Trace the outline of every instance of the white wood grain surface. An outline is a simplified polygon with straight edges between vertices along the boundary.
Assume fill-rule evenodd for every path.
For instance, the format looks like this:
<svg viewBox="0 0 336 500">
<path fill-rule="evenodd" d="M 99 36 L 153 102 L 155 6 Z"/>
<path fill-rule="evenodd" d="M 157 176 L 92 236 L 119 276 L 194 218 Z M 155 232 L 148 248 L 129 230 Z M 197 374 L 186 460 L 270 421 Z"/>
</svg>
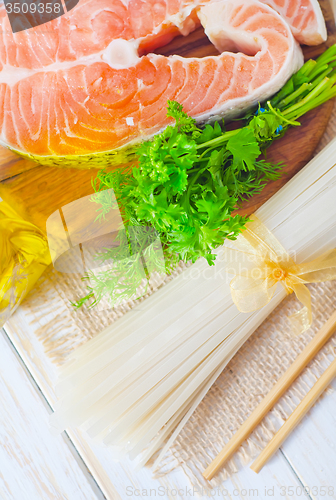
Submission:
<svg viewBox="0 0 336 500">
<path fill-rule="evenodd" d="M 105 496 L 109 500 L 133 498 L 160 498 L 167 499 L 210 498 L 209 493 L 194 490 L 180 468 L 167 475 L 154 480 L 148 468 L 135 473 L 130 462 L 116 463 L 109 450 L 91 441 L 76 430 L 70 430 L 69 434 L 87 468 L 83 464 L 70 443 L 63 435 L 53 436 L 49 429 L 48 422 L 49 409 L 46 400 L 52 406 L 55 400 L 54 387 L 56 376 L 56 369 L 44 354 L 43 347 L 34 334 L 34 327 L 28 306 L 23 304 L 6 326 L 6 331 L 27 369 L 41 390 L 37 391 L 30 377 L 21 365 L 17 354 L 0 333 L 0 396 L 1 400 L 0 423 L 0 500 L 100 500 Z M 336 391 L 322 397 L 284 444 L 282 448 L 257 476 L 246 466 L 214 492 L 212 498 L 237 499 L 249 500 L 256 498 L 265 500 L 272 498 L 276 500 L 308 498 L 312 500 L 336 499 Z M 336 0 L 331 1 L 336 12 Z M 336 390 L 336 381 L 333 386 Z"/>
<path fill-rule="evenodd" d="M 0 500 L 96 500 L 103 497 L 95 485 L 74 451 L 71 451 L 71 445 L 64 436 L 53 436 L 50 432 L 48 421 L 48 409 L 34 388 L 31 380 L 20 364 L 17 357 L 6 340 L 2 329 L 0 335 L 0 399 L 1 403 L 0 422 Z"/>
<path fill-rule="evenodd" d="M 328 391 L 322 396 L 294 432 L 289 437 L 282 447 L 284 455 L 292 466 L 302 483 L 310 493 L 311 498 L 318 500 L 336 498 L 336 383 L 335 379 L 332 385 L 333 392 Z M 272 460 L 269 465 L 272 466 Z"/>
<path fill-rule="evenodd" d="M 159 478 L 153 478 L 150 471 L 146 468 L 134 473 L 133 464 L 126 460 L 121 463 L 115 462 L 109 449 L 94 442 L 77 430 L 67 430 L 80 454 L 107 499 L 123 499 L 139 497 L 143 498 L 156 496 L 165 499 L 207 498 L 207 492 L 193 490 L 189 481 L 180 467 L 167 475 Z M 238 498 L 246 500 L 250 498 L 258 498 L 262 499 L 275 498 L 279 500 L 283 498 L 292 499 L 291 491 L 299 492 L 304 490 L 302 484 L 308 484 L 309 477 L 304 474 L 303 467 L 296 461 L 291 465 L 280 451 L 258 476 L 247 467 L 240 469 L 236 475 L 221 486 L 220 490 L 216 490 L 215 498 L 233 499 Z M 55 403 L 55 394 L 53 389 L 56 379 L 56 371 L 55 367 L 43 352 L 42 348 L 35 335 L 36 324 L 32 317 L 29 304 L 34 298 L 34 293 L 15 313 L 6 326 L 6 330 L 17 350 L 51 406 Z M 325 480 L 331 484 L 336 481 L 328 472 Z M 47 307 L 44 321 L 48 320 Z M 43 498 L 36 496 L 36 500 Z"/>
</svg>

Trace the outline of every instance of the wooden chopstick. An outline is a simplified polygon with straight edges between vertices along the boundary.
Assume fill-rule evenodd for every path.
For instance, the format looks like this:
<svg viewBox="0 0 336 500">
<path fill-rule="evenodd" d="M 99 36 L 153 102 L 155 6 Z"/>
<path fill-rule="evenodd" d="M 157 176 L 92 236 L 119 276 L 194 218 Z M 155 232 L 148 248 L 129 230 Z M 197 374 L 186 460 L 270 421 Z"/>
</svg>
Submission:
<svg viewBox="0 0 336 500">
<path fill-rule="evenodd" d="M 261 453 L 251 466 L 251 469 L 258 474 L 269 459 L 270 459 L 289 435 L 301 421 L 333 379 L 336 377 L 336 358 L 313 387 L 295 410 Z"/>
<path fill-rule="evenodd" d="M 291 366 L 279 380 L 268 394 L 248 418 L 237 432 L 230 440 L 203 473 L 203 477 L 210 481 L 227 460 L 228 460 L 266 415 L 299 375 L 305 367 L 313 358 L 336 331 L 336 312 L 335 312 L 306 347 Z"/>
</svg>

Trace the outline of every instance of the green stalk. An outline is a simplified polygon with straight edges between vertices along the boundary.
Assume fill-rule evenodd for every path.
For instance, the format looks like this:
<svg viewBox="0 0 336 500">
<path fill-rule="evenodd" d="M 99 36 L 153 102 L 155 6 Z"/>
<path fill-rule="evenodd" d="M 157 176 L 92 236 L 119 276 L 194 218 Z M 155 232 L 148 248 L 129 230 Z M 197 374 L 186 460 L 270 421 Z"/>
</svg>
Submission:
<svg viewBox="0 0 336 500">
<path fill-rule="evenodd" d="M 330 68 L 329 64 L 319 65 L 318 63 L 315 68 L 312 72 L 313 73 L 306 75 L 310 78 L 310 82 L 311 81 L 318 76 L 323 72 L 328 71 Z"/>
<path fill-rule="evenodd" d="M 311 74 L 313 70 L 317 65 L 317 61 L 315 60 L 310 59 L 305 63 L 299 71 L 298 74 L 299 75 L 307 76 Z"/>
<path fill-rule="evenodd" d="M 325 93 L 324 93 L 318 98 L 312 102 L 309 106 L 303 107 L 303 108 L 299 113 L 295 113 L 295 119 L 299 118 L 308 112 L 325 103 L 336 96 L 336 88 L 334 88 Z"/>
<path fill-rule="evenodd" d="M 212 149 L 217 146 L 221 145 L 228 141 L 231 137 L 235 136 L 240 130 L 241 129 L 237 129 L 230 131 L 226 132 L 222 135 L 216 138 L 201 144 L 197 145 L 197 149 L 201 149 L 202 148 L 211 146 L 211 150 Z"/>
<path fill-rule="evenodd" d="M 283 119 L 284 123 L 289 125 L 296 126 L 300 125 L 301 124 L 297 122 L 287 118 L 287 119 L 283 116 L 280 116 L 280 115 L 272 106 L 270 102 L 267 103 L 267 104 L 270 110 L 277 116 Z M 282 115 L 286 114 L 284 113 L 282 113 Z"/>
<path fill-rule="evenodd" d="M 310 89 L 312 84 L 307 82 L 305 83 L 304 83 L 294 92 L 281 101 L 280 102 L 278 106 L 280 108 L 285 107 L 289 104 L 294 100 L 298 98 L 303 93 L 307 90 Z"/>
<path fill-rule="evenodd" d="M 329 80 L 324 87 L 323 92 L 321 92 L 314 97 L 307 101 L 299 103 L 300 105 L 294 111 L 292 110 L 289 114 L 289 110 L 286 111 L 288 112 L 284 112 L 288 119 L 297 119 L 313 109 L 317 107 L 331 99 L 336 96 L 336 88 L 334 87 L 335 79 L 335 78 Z"/>
<path fill-rule="evenodd" d="M 329 87 L 330 79 L 326 77 L 322 82 L 321 82 L 301 101 L 293 105 L 287 109 L 283 111 L 282 112 L 284 116 L 292 116 L 292 113 L 298 109 L 302 108 L 303 106 L 311 101 L 323 91 L 329 89 Z"/>
<path fill-rule="evenodd" d="M 332 58 L 336 56 L 336 45 L 333 45 L 329 48 L 322 54 L 316 59 L 317 64 L 321 64 L 328 63 Z"/>
<path fill-rule="evenodd" d="M 336 45 L 333 45 L 322 54 L 316 61 L 312 60 L 308 60 L 301 68 L 272 99 L 268 105 L 268 109 L 278 116 L 277 108 L 283 116 L 284 126 L 290 125 L 295 126 L 300 125 L 296 120 L 304 114 L 335 96 L 334 90 L 331 90 L 336 82 Z M 237 134 L 242 129 L 235 129 L 205 143 L 197 145 L 197 149 L 213 149 L 226 143 L 229 139 Z"/>
<path fill-rule="evenodd" d="M 316 86 L 327 77 L 330 78 L 333 74 L 335 70 L 331 67 L 326 71 L 322 73 L 316 78 L 312 84 Z"/>
</svg>

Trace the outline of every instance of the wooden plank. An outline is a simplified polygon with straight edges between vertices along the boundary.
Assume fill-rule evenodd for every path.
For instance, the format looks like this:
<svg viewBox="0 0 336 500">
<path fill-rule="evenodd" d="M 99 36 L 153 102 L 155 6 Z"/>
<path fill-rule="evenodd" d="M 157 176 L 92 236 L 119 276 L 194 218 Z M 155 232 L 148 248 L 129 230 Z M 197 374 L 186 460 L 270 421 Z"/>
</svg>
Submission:
<svg viewBox="0 0 336 500">
<path fill-rule="evenodd" d="M 60 208 L 73 201 L 93 193 L 91 182 L 95 175 L 95 170 L 60 169 L 53 167 L 38 166 L 31 170 L 27 170 L 0 183 L 0 196 L 14 208 L 24 218 L 38 226 L 42 231 L 46 231 L 46 222 L 49 216 Z"/>
<path fill-rule="evenodd" d="M 37 164 L 34 162 L 20 157 L 14 154 L 9 150 L 0 146 L 0 181 L 10 178 L 23 172 L 37 167 Z"/>
<path fill-rule="evenodd" d="M 40 397 L 34 389 L 28 377 L 5 338 L 3 330 L 0 332 L 0 395 L 1 401 L 0 424 L 0 496 L 2 500 L 12 500 L 16 499 L 25 500 L 62 500 L 68 498 L 72 500 L 97 500 L 103 497 L 78 458 L 71 451 L 68 443 L 63 435 L 53 436 L 50 432 L 48 421 L 48 412 Z"/>
<path fill-rule="evenodd" d="M 310 493 L 311 497 L 317 500 L 330 499 L 336 499 L 336 384 L 335 380 L 332 385 L 333 393 L 327 391 L 318 401 L 297 428 L 289 437 L 283 445 L 282 450 L 287 459 L 304 485 Z"/>
<path fill-rule="evenodd" d="M 336 18 L 336 14 L 335 16 L 336 10 L 336 0 L 330 0 L 331 5 L 334 15 L 335 19 Z"/>
</svg>

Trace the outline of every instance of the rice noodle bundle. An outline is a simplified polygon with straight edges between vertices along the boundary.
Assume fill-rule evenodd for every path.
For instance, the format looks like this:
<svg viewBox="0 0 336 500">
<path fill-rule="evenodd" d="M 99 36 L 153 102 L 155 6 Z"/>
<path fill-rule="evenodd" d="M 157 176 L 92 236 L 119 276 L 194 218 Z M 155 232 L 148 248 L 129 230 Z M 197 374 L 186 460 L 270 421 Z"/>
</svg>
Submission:
<svg viewBox="0 0 336 500">
<path fill-rule="evenodd" d="M 205 260 L 200 260 L 175 279 L 73 353 L 69 362 L 62 367 L 58 389 L 60 400 L 52 417 L 52 424 L 61 430 L 67 427 L 84 425 L 89 435 L 97 438 L 133 459 L 140 456 L 139 464 L 145 464 L 166 441 L 158 461 L 221 372 L 240 347 L 287 294 L 280 284 L 270 303 L 259 311 L 247 314 L 240 313 L 232 301 L 229 285 L 230 277 L 226 275 L 225 246 L 218 250 L 215 266 L 209 267 Z M 336 140 L 315 158 L 293 179 L 255 213 L 272 232 L 288 252 L 299 263 L 311 259 L 336 246 Z"/>
</svg>

